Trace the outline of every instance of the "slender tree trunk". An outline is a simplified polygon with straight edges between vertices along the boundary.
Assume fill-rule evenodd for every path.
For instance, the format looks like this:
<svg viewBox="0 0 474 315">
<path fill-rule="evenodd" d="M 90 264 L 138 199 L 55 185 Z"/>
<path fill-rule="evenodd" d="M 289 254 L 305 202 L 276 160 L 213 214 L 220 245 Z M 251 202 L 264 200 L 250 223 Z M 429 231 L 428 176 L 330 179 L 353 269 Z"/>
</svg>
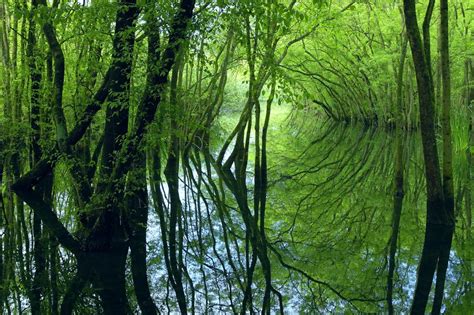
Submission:
<svg viewBox="0 0 474 315">
<path fill-rule="evenodd" d="M 5 162 L 7 153 L 5 148 L 8 140 L 6 139 L 5 135 L 7 135 L 7 126 L 0 125 L 0 212 L 0 227 L 1 231 L 0 238 L 0 313 L 4 313 L 4 307 L 7 307 L 7 301 L 9 293 L 8 274 L 8 256 L 7 252 L 8 246 L 8 230 L 9 228 L 7 218 L 5 217 L 6 209 L 4 202 L 3 185 L 3 181 L 6 177 L 4 173 L 8 166 Z M 10 100 L 10 65 L 9 56 L 10 56 L 7 25 L 8 18 L 4 2 L 0 3 L 0 44 L 3 69 L 2 85 L 3 107 L 3 113 L 6 120 L 11 122 L 12 110 Z"/>
<path fill-rule="evenodd" d="M 6 306 L 8 293 L 6 286 L 4 259 L 4 252 L 3 248 L 4 238 L 4 233 L 2 232 L 0 235 L 0 295 L 0 313 L 4 314 L 4 306 Z M 3 232 L 5 228 L 4 216 L 5 210 L 3 199 L 3 157 L 4 159 L 3 149 L 0 149 L 0 228 Z M 3 147 L 3 142 L 0 138 L 0 147 Z"/>
<path fill-rule="evenodd" d="M 468 124 L 467 137 L 468 145 L 466 149 L 466 156 L 468 164 L 468 170 L 466 176 L 465 191 L 466 195 L 465 200 L 466 222 L 467 237 L 471 238 L 472 216 L 472 192 L 474 175 L 473 171 L 473 155 L 472 153 L 474 149 L 474 131 L 473 127 L 474 123 L 474 112 L 473 108 L 474 98 L 474 69 L 473 60 L 469 58 L 465 62 L 465 100 L 466 111 L 468 115 Z"/>
<path fill-rule="evenodd" d="M 50 245 L 49 252 L 50 272 L 50 276 L 51 302 L 50 309 L 51 315 L 59 315 L 59 290 L 58 286 L 59 276 L 58 272 L 60 268 L 58 258 L 59 253 L 58 252 L 58 243 L 55 237 L 50 235 L 49 240 Z"/>
<path fill-rule="evenodd" d="M 177 102 L 177 84 L 179 63 L 176 63 L 173 68 L 170 86 L 170 117 L 171 121 L 170 126 L 170 144 L 167 162 L 164 173 L 167 181 L 170 201 L 169 228 L 169 252 L 170 262 L 175 292 L 179 307 L 182 314 L 187 314 L 187 307 L 186 298 L 183 285 L 182 276 L 182 267 L 179 257 L 181 253 L 180 251 L 182 247 L 181 240 L 179 236 L 179 221 L 182 214 L 182 207 L 179 192 L 179 166 L 180 156 L 179 133 L 177 120 L 181 111 Z"/>
<path fill-rule="evenodd" d="M 402 34 L 402 47 L 397 75 L 397 113 L 395 151 L 396 149 L 395 159 L 394 198 L 394 204 L 392 220 L 392 233 L 390 239 L 389 262 L 389 267 L 387 281 L 387 297 L 386 295 L 389 315 L 394 314 L 393 299 L 393 283 L 394 273 L 396 268 L 395 264 L 395 260 L 400 224 L 401 213 L 403 204 L 404 192 L 403 186 L 404 184 L 403 136 L 402 128 L 404 107 L 403 104 L 403 75 L 407 49 L 407 38 L 405 34 Z"/>
<path fill-rule="evenodd" d="M 447 270 L 448 266 L 452 240 L 455 226 L 454 213 L 454 192 L 453 177 L 452 154 L 452 136 L 450 115 L 451 101 L 450 62 L 449 55 L 448 0 L 440 0 L 440 48 L 441 68 L 442 90 L 442 119 L 443 159 L 443 185 L 444 207 L 448 218 L 446 224 L 441 245 L 441 249 L 438 265 L 434 300 L 433 303 L 432 314 L 440 314 L 442 305 Z"/>
<path fill-rule="evenodd" d="M 40 91 L 42 78 L 39 66 L 35 59 L 35 51 L 37 48 L 35 31 L 36 27 L 33 15 L 38 7 L 38 2 L 33 0 L 31 9 L 27 48 L 28 52 L 31 87 L 31 97 L 30 101 L 31 115 L 30 122 L 32 131 L 31 148 L 32 148 L 31 157 L 32 166 L 38 162 L 42 157 L 42 150 L 40 146 L 41 132 L 41 126 Z M 44 289 L 46 282 L 46 259 L 45 240 L 43 237 L 43 229 L 41 221 L 37 214 L 33 212 L 33 240 L 34 242 L 33 253 L 35 269 L 32 282 L 31 292 L 31 310 L 32 314 L 42 314 L 42 300 L 44 296 Z M 40 183 L 37 189 L 38 193 L 45 199 L 50 201 L 51 195 L 52 178 L 49 174 Z"/>
<path fill-rule="evenodd" d="M 63 52 L 59 42 L 57 38 L 56 33 L 51 16 L 47 16 L 43 25 L 43 31 L 49 46 L 54 62 L 53 94 L 52 107 L 52 117 L 56 127 L 56 138 L 61 149 L 65 151 L 66 139 L 68 134 L 67 129 L 65 116 L 63 111 L 62 104 L 64 81 L 65 62 Z M 47 4 L 46 0 L 33 0 L 46 9 L 47 8 Z M 47 10 L 48 14 L 52 14 L 53 10 Z"/>
<path fill-rule="evenodd" d="M 404 10 L 407 33 L 410 44 L 416 75 L 419 97 L 419 106 L 421 130 L 427 189 L 427 216 L 425 236 L 421 260 L 419 264 L 416 288 L 411 310 L 411 314 L 424 314 L 438 261 L 448 218 L 444 205 L 443 188 L 436 142 L 433 85 L 431 74 L 429 54 L 429 38 L 421 38 L 419 31 L 414 0 L 404 0 Z M 424 35 L 429 34 L 429 18 L 431 14 L 429 7 L 423 24 Z"/>
<path fill-rule="evenodd" d="M 146 175 L 146 158 L 145 153 L 142 153 L 139 162 L 134 165 L 130 173 L 128 186 L 127 190 L 130 194 L 128 206 L 128 223 L 127 231 L 130 241 L 130 246 L 131 268 L 134 287 L 135 292 L 139 306 L 143 314 L 157 314 L 156 307 L 151 296 L 147 275 L 146 252 L 146 236 L 148 213 L 148 197 Z"/>
</svg>

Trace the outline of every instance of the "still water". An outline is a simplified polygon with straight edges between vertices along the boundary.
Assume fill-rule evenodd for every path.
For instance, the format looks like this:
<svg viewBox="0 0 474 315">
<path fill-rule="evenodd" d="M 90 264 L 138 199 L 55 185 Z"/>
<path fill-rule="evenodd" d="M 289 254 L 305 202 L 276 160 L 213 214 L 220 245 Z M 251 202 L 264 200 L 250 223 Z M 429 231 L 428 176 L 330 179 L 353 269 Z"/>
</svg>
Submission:
<svg viewBox="0 0 474 315">
<path fill-rule="evenodd" d="M 266 231 L 268 243 L 281 254 L 271 254 L 273 285 L 283 294 L 286 311 L 294 313 L 385 313 L 387 308 L 385 299 L 387 284 L 389 245 L 392 226 L 394 180 L 395 136 L 393 131 L 314 120 L 308 121 L 304 113 L 290 113 L 284 109 L 277 109 L 273 116 L 268 138 L 268 171 L 269 183 L 266 216 Z M 182 175 L 183 225 L 186 233 L 183 259 L 187 267 L 188 286 L 193 286 L 196 293 L 191 297 L 196 310 L 207 312 L 232 312 L 232 303 L 239 305 L 239 281 L 245 272 L 244 227 L 235 203 L 229 195 L 225 201 L 225 210 L 213 205 L 209 193 L 197 192 L 199 172 L 194 170 Z M 425 187 L 420 135 L 415 131 L 404 135 L 403 141 L 404 177 L 404 196 L 396 255 L 393 301 L 396 313 L 404 313 L 409 310 L 416 280 L 416 271 L 422 247 L 425 219 Z M 472 290 L 474 277 L 474 245 L 472 237 L 472 226 L 468 228 L 466 194 L 468 168 L 463 148 L 462 138 L 456 138 L 454 160 L 457 223 L 446 284 L 444 313 L 467 314 L 474 312 L 474 295 Z M 150 269 L 155 296 L 159 302 L 173 295 L 171 287 L 165 293 L 162 288 L 167 285 L 156 216 L 152 215 L 149 232 Z M 256 310 L 262 294 L 263 279 L 257 271 L 254 288 Z M 175 305 L 163 302 L 162 311 L 174 310 Z M 219 183 L 218 176 L 211 171 L 210 178 Z M 248 171 L 248 182 L 252 184 L 252 172 Z M 283 266 L 282 261 L 292 266 L 291 270 Z"/>
</svg>

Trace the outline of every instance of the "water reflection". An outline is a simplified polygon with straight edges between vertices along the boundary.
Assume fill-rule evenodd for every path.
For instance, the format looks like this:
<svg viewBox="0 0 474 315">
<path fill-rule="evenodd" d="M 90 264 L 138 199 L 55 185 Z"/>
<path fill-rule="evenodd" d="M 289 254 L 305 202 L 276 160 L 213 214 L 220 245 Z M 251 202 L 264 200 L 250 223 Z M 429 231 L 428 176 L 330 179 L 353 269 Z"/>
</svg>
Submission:
<svg viewBox="0 0 474 315">
<path fill-rule="evenodd" d="M 305 125 L 298 116 L 288 121 L 273 121 L 268 140 L 269 186 L 266 215 L 266 230 L 272 268 L 272 284 L 283 294 L 286 311 L 306 313 L 349 312 L 387 312 L 386 296 L 390 240 L 392 229 L 395 145 L 394 132 L 306 120 Z M 197 312 L 238 312 L 243 299 L 243 290 L 250 259 L 244 224 L 237 203 L 202 152 L 198 150 L 184 160 L 184 170 L 181 174 L 181 199 L 183 203 L 184 256 L 185 274 L 190 303 Z M 416 270 L 421 251 L 425 222 L 425 186 L 419 133 L 404 135 L 403 151 L 405 182 L 403 203 L 395 259 L 393 302 L 395 313 L 408 312 L 416 280 Z M 470 231 L 458 223 L 446 283 L 445 304 L 448 312 L 464 312 L 472 309 L 473 243 Z M 164 312 L 176 310 L 171 289 L 164 291 L 159 288 L 169 287 L 157 228 L 149 231 L 150 263 L 155 298 Z M 259 270 L 255 275 L 253 290 L 254 307 L 257 312 L 263 296 L 264 278 Z M 458 190 L 465 185 L 462 179 L 467 166 L 461 155 L 455 155 L 454 167 Z M 247 185 L 252 183 L 252 165 L 248 165 Z M 463 220 L 463 202 L 458 202 L 458 217 Z M 158 227 L 158 222 L 153 217 L 150 226 Z M 275 298 L 272 302 L 276 311 L 278 303 Z M 168 192 L 162 187 L 165 198 Z"/>
<path fill-rule="evenodd" d="M 298 134 L 286 133 L 286 140 L 289 146 L 299 140 L 298 146 L 289 150 L 284 146 L 271 154 L 274 158 L 271 172 L 273 180 L 269 198 L 273 211 L 269 211 L 269 222 L 273 222 L 269 233 L 284 255 L 315 277 L 328 283 L 352 302 L 352 306 L 342 302 L 329 290 L 306 283 L 303 299 L 298 302 L 300 310 L 346 310 L 350 308 L 365 312 L 386 312 L 385 294 L 387 286 L 388 252 L 392 225 L 395 146 L 394 133 L 376 129 L 366 129 L 350 126 L 327 124 L 320 126 L 320 130 L 303 130 Z M 402 210 L 394 280 L 394 301 L 395 313 L 409 311 L 416 279 L 416 270 L 423 240 L 425 216 L 425 189 L 419 133 L 407 134 L 403 140 L 405 167 L 405 196 Z M 464 248 L 472 248 L 472 239 L 467 238 L 465 232 L 458 228 L 451 257 L 446 286 L 445 303 L 449 309 L 461 309 L 467 301 L 472 280 L 471 255 Z M 462 178 L 464 161 L 458 156 L 455 165 L 455 178 Z"/>
</svg>

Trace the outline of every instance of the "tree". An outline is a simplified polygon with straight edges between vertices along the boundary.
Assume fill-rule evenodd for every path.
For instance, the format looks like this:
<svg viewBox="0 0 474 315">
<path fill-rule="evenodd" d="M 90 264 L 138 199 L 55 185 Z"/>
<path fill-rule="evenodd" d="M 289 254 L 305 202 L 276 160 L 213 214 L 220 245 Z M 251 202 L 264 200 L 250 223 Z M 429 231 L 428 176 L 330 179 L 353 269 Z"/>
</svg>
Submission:
<svg viewBox="0 0 474 315">
<path fill-rule="evenodd" d="M 133 31 L 139 11 L 134 1 L 121 1 L 117 10 L 112 61 L 101 87 L 85 110 L 82 117 L 71 132 L 64 134 L 64 128 L 56 132 L 58 141 L 52 152 L 37 163 L 33 169 L 23 176 L 12 186 L 15 192 L 33 209 L 60 244 L 73 253 L 77 260 L 77 272 L 69 285 L 61 307 L 61 314 L 71 314 L 75 301 L 85 285 L 90 282 L 99 294 L 105 314 L 129 314 L 128 300 L 125 291 L 125 265 L 129 244 L 126 234 L 127 217 L 123 213 L 124 209 L 122 204 L 126 175 L 132 163 L 137 157 L 138 148 L 144 135 L 146 127 L 152 120 L 160 99 L 160 92 L 167 80 L 167 75 L 174 63 L 176 52 L 186 33 L 186 27 L 192 15 L 194 1 L 183 0 L 173 21 L 167 46 L 157 64 L 150 65 L 150 87 L 155 93 L 145 96 L 131 131 L 127 135 L 130 74 L 132 67 L 132 54 L 135 38 Z M 54 165 L 62 154 L 70 157 L 71 173 L 76 181 L 79 212 L 84 236 L 78 238 L 72 235 L 61 222 L 50 206 L 33 187 L 40 187 L 42 179 L 53 171 Z M 103 143 L 101 148 L 102 156 L 98 171 L 101 176 L 94 191 L 86 175 L 75 162 L 71 147 L 79 141 L 90 124 L 93 117 L 104 101 L 108 101 Z M 59 97 L 63 88 L 59 81 L 56 85 L 56 107 L 59 112 L 61 108 Z M 56 52 L 55 65 L 57 69 L 63 66 L 57 56 L 61 54 Z M 61 69 L 55 72 L 55 79 L 60 81 Z M 152 37 L 150 52 L 155 54 Z M 154 60 L 159 59 L 154 56 L 149 56 Z M 49 29 L 45 23 L 45 31 Z"/>
<path fill-rule="evenodd" d="M 421 26 L 410 34 L 406 25 L 417 26 L 416 12 L 404 20 L 403 7 L 394 2 L 262 0 L 89 1 L 4 0 L 0 5 L 0 311 L 14 314 L 181 313 L 346 313 L 408 312 L 413 297 L 414 273 L 422 247 L 426 206 L 428 211 L 425 246 L 414 303 L 419 310 L 437 272 L 432 312 L 470 310 L 472 238 L 470 150 L 471 41 L 472 10 L 457 0 L 450 7 L 428 0 L 416 4 L 428 10 Z M 410 59 L 409 42 L 420 47 Z M 456 236 L 450 220 L 457 216 Z M 439 32 L 432 32 L 432 25 L 440 23 Z M 430 50 L 431 43 L 438 43 L 436 52 Z M 424 143 L 416 136 L 421 129 Z"/>
<path fill-rule="evenodd" d="M 423 42 L 420 35 L 417 20 L 415 2 L 410 0 L 404 0 L 404 9 L 406 26 L 415 68 L 419 97 L 419 105 L 421 129 L 425 167 L 425 174 L 427 185 L 427 210 L 426 229 L 422 255 L 419 266 L 416 289 L 411 312 L 415 314 L 423 314 L 425 310 L 435 271 L 438 270 L 437 292 L 433 309 L 433 313 L 439 313 L 442 299 L 439 295 L 444 285 L 444 276 L 446 271 L 454 226 L 454 217 L 452 212 L 454 200 L 452 187 L 451 150 L 451 144 L 449 112 L 449 71 L 447 49 L 447 3 L 442 3 L 441 8 L 442 57 L 443 85 L 444 167 L 444 176 L 442 181 L 436 141 L 434 105 L 434 93 L 431 69 L 429 34 L 429 25 L 435 1 L 430 1 L 423 25 Z"/>
</svg>

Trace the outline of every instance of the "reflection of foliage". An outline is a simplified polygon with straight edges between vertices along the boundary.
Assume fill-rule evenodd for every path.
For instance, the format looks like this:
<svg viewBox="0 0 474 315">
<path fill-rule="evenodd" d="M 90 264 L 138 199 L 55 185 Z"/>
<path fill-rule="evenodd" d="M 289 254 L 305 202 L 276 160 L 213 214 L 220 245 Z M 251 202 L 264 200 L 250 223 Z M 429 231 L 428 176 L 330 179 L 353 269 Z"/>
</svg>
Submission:
<svg viewBox="0 0 474 315">
<path fill-rule="evenodd" d="M 135 1 L 5 1 L 0 4 L 1 63 L 0 120 L 0 313 L 4 310 L 56 314 L 60 303 L 75 284 L 79 262 L 37 216 L 11 189 L 13 183 L 36 168 L 37 150 L 44 154 L 43 165 L 48 165 L 49 183 L 36 183 L 34 192 L 51 196 L 50 215 L 69 231 L 79 252 L 91 254 L 86 244 L 96 226 L 108 231 L 118 226 L 127 261 L 115 278 L 126 277 L 124 290 L 132 311 L 142 310 L 143 298 L 135 294 L 150 283 L 150 308 L 165 313 L 192 311 L 198 313 L 294 312 L 309 313 L 383 313 L 391 232 L 395 144 L 393 128 L 398 121 L 395 96 L 397 64 L 403 39 L 401 17 L 397 3 L 361 1 L 279 0 L 233 0 L 197 1 L 186 39 L 180 42 L 173 67 L 162 58 L 168 46 L 179 1 L 137 1 L 138 19 L 121 32 L 115 31 L 117 4 Z M 472 144 L 467 144 L 469 113 L 464 106 L 469 100 L 468 63 L 473 42 L 468 37 L 474 11 L 458 0 L 453 1 L 452 27 L 453 117 L 458 224 L 446 292 L 446 308 L 470 309 L 472 293 L 472 228 L 468 212 L 470 190 L 468 152 L 472 154 Z M 413 64 L 407 59 L 403 87 L 403 109 L 406 185 L 396 262 L 394 302 L 396 311 L 407 312 L 411 300 L 424 223 L 425 184 L 420 149 Z M 42 28 L 45 23 L 54 29 L 65 59 L 62 111 L 69 131 L 86 116 L 81 140 L 63 151 L 57 149 L 56 118 L 52 113 L 56 59 L 54 59 Z M 100 284 L 94 283 L 75 293 L 74 312 L 81 314 L 97 314 L 103 305 Z M 141 266 L 134 269 L 130 241 L 141 237 Z M 126 50 L 113 44 L 134 36 Z M 118 69 L 116 79 L 109 81 L 108 69 Z M 137 269 L 143 281 L 134 283 Z M 114 211 L 115 221 L 106 215 Z M 439 71 L 434 67 L 435 83 Z"/>
<path fill-rule="evenodd" d="M 370 129 L 355 131 L 351 128 L 328 125 L 315 135 L 316 141 L 307 140 L 308 146 L 302 145 L 299 150 L 288 150 L 288 146 L 296 140 L 287 133 L 275 136 L 282 148 L 273 150 L 271 155 L 277 158 L 270 167 L 273 180 L 271 185 L 269 203 L 272 209 L 269 215 L 270 236 L 286 259 L 318 279 L 324 279 L 347 296 L 370 300 L 373 302 L 354 302 L 364 312 L 376 312 L 384 308 L 385 279 L 392 204 L 388 202 L 392 191 L 393 165 L 393 147 L 392 134 L 379 134 Z M 406 145 L 406 159 L 410 162 L 405 171 L 407 176 L 406 195 L 402 216 L 400 251 L 398 255 L 398 264 L 395 306 L 401 311 L 408 310 L 413 289 L 417 258 L 420 248 L 419 240 L 422 236 L 424 199 L 423 173 L 420 169 L 421 156 L 416 150 L 419 141 L 411 134 Z M 454 265 L 451 269 L 448 287 L 457 282 L 457 276 L 466 279 L 466 275 Z M 338 307 L 331 299 L 319 305 L 316 309 Z M 308 296 L 308 301 L 300 306 L 302 310 L 312 306 L 313 301 Z M 457 166 L 464 165 L 462 157 L 455 160 Z M 459 246 L 455 253 L 466 257 Z M 349 306 L 339 305 L 339 310 L 343 310 Z M 462 173 L 462 166 L 454 169 Z M 286 136 L 287 142 L 281 143 Z M 308 130 L 303 136 L 308 137 Z"/>
</svg>

